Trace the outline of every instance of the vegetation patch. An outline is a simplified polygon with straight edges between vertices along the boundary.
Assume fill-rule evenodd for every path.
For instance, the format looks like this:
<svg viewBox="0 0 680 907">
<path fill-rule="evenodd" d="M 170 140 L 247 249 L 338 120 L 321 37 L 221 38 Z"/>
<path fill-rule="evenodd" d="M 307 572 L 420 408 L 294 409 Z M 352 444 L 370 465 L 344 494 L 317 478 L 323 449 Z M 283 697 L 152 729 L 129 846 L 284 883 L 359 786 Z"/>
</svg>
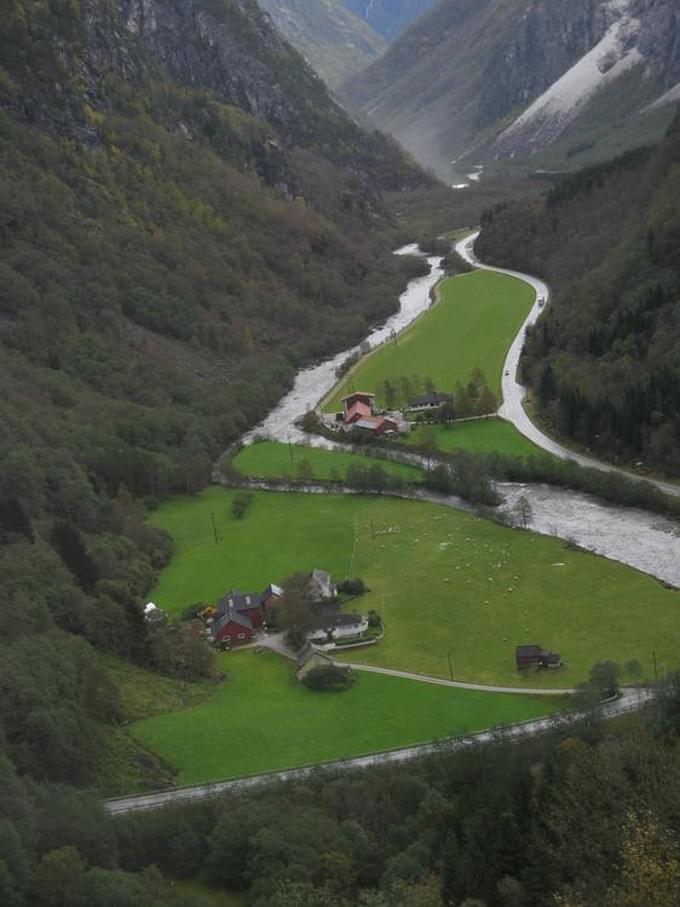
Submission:
<svg viewBox="0 0 680 907">
<path fill-rule="evenodd" d="M 452 668 L 455 679 L 512 685 L 570 687 L 585 679 L 594 662 L 610 660 L 623 664 L 637 658 L 645 678 L 653 677 L 653 651 L 659 664 L 671 669 L 677 662 L 675 641 L 680 630 L 680 594 L 623 565 L 566 547 L 560 540 L 509 529 L 493 522 L 435 505 L 392 498 L 257 492 L 246 520 L 233 520 L 230 511 L 231 491 L 215 487 L 194 498 L 168 503 L 153 514 L 155 524 L 170 531 L 178 550 L 173 562 L 163 573 L 153 595 L 158 604 L 176 614 L 194 600 L 214 601 L 229 588 L 262 589 L 270 582 L 280 582 L 294 570 L 305 571 L 322 566 L 338 581 L 360 575 L 369 590 L 360 602 L 361 612 L 378 611 L 388 630 L 378 646 L 353 651 L 346 659 L 448 677 Z M 535 644 L 558 651 L 566 664 L 564 670 L 517 674 L 514 659 L 515 645 Z M 210 514 L 215 514 L 219 542 L 213 536 Z"/>
<path fill-rule="evenodd" d="M 332 760 L 421 742 L 548 714 L 563 706 L 559 700 L 472 692 L 361 672 L 355 685 L 340 696 L 322 696 L 296 681 L 292 665 L 274 654 L 246 651 L 220 656 L 220 664 L 229 677 L 211 700 L 195 708 L 174 712 L 137 723 L 133 730 L 139 739 L 178 769 L 180 783 L 188 784 Z"/>
<path fill-rule="evenodd" d="M 360 455 L 344 452 L 269 441 L 262 441 L 243 448 L 233 459 L 234 466 L 243 474 L 251 477 L 331 480 L 344 478 L 348 469 L 358 466 L 366 468 L 380 465 L 389 475 L 401 477 L 407 481 L 417 481 L 422 473 L 418 468 L 374 457 Z"/>
<path fill-rule="evenodd" d="M 409 446 L 430 447 L 446 452 L 460 450 L 483 454 L 499 452 L 511 456 L 530 456 L 539 453 L 539 449 L 519 432 L 512 424 L 500 418 L 491 418 L 447 424 L 423 425 L 414 426 L 411 432 L 404 440 Z"/>
<path fill-rule="evenodd" d="M 446 280 L 441 286 L 441 302 L 416 321 L 409 329 L 365 359 L 353 372 L 342 381 L 325 407 L 328 412 L 339 410 L 341 398 L 354 388 L 379 394 L 385 381 L 398 382 L 408 375 L 412 385 L 430 380 L 439 391 L 452 392 L 458 382 L 466 382 L 474 369 L 481 369 L 494 393 L 500 396 L 502 367 L 508 349 L 522 322 L 529 312 L 534 300 L 533 290 L 522 281 L 492 272 L 477 271 Z"/>
</svg>

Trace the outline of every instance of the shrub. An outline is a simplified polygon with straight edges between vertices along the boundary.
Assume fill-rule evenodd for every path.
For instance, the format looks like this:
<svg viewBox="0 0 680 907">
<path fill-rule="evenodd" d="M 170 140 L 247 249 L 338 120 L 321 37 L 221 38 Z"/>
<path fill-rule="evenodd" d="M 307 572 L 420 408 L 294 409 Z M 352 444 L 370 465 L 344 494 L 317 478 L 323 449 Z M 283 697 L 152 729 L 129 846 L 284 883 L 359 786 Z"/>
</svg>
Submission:
<svg viewBox="0 0 680 907">
<path fill-rule="evenodd" d="M 307 673 L 303 679 L 303 683 L 310 689 L 317 691 L 330 692 L 341 692 L 349 689 L 353 684 L 355 679 L 351 668 L 333 664 L 331 665 L 314 668 Z"/>
</svg>

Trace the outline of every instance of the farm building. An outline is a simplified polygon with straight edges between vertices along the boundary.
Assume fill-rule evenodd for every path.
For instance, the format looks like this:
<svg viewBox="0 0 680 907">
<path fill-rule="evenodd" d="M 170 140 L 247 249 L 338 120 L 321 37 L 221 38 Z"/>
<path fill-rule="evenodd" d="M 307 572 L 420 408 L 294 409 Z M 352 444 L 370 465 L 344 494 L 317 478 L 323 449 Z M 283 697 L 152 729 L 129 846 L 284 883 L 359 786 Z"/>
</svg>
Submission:
<svg viewBox="0 0 680 907">
<path fill-rule="evenodd" d="M 263 591 L 261 598 L 262 604 L 265 614 L 273 610 L 284 595 L 284 589 L 276 584 L 271 584 Z"/>
<path fill-rule="evenodd" d="M 408 409 L 415 412 L 438 408 L 447 403 L 453 402 L 452 395 L 434 391 L 434 392 L 416 397 L 409 401 Z"/>
<path fill-rule="evenodd" d="M 358 636 L 368 629 L 368 622 L 363 616 L 356 614 L 343 614 L 338 603 L 324 602 L 311 605 L 315 621 L 312 627 L 307 631 L 306 636 L 309 641 L 318 645 L 323 645 L 346 638 Z"/>
<path fill-rule="evenodd" d="M 265 616 L 263 604 L 263 596 L 258 593 L 243 593 L 237 590 L 232 590 L 225 595 L 217 604 L 217 616 L 219 617 L 228 611 L 232 611 L 250 619 L 252 627 L 256 628 L 262 625 Z"/>
<path fill-rule="evenodd" d="M 326 571 L 318 569 L 314 569 L 310 575 L 310 579 L 307 589 L 308 598 L 313 602 L 328 600 L 335 598 L 337 594 L 337 585 L 333 583 L 331 575 Z"/>
<path fill-rule="evenodd" d="M 515 652 L 517 669 L 520 671 L 531 669 L 557 668 L 562 666 L 562 661 L 559 654 L 550 650 L 547 650 L 538 645 L 524 645 L 522 646 L 517 646 Z"/>
<path fill-rule="evenodd" d="M 373 416 L 375 400 L 375 395 L 367 392 L 355 392 L 343 398 L 343 420 L 346 426 L 352 424 L 360 419 Z"/>
<path fill-rule="evenodd" d="M 250 618 L 232 608 L 226 608 L 221 614 L 214 618 L 210 626 L 210 631 L 214 642 L 228 642 L 232 645 L 239 645 L 251 641 L 253 637 L 253 624 Z"/>
</svg>

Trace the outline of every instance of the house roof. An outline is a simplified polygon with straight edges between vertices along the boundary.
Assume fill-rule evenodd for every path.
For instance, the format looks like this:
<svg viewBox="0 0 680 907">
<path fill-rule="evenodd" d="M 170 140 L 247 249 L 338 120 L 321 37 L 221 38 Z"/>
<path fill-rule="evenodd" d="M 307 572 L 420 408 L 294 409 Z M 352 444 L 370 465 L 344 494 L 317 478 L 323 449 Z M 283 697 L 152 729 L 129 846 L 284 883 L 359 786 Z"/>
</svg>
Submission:
<svg viewBox="0 0 680 907">
<path fill-rule="evenodd" d="M 271 584 L 263 591 L 261 598 L 266 599 L 273 596 L 278 597 L 282 597 L 284 594 L 284 589 L 276 584 Z"/>
<path fill-rule="evenodd" d="M 361 401 L 357 401 L 347 408 L 345 420 L 348 423 L 364 417 L 371 417 L 372 413 L 372 407 L 369 405 Z"/>
<path fill-rule="evenodd" d="M 232 623 L 252 631 L 253 627 L 251 619 L 244 614 L 241 614 L 232 608 L 228 608 L 219 616 L 214 620 L 210 627 L 211 632 L 214 637 L 225 627 Z"/>
<path fill-rule="evenodd" d="M 381 417 L 374 417 L 369 417 L 361 418 L 354 423 L 355 427 L 373 431 L 379 430 L 385 420 Z"/>
<path fill-rule="evenodd" d="M 524 645 L 516 647 L 516 657 L 537 657 L 545 653 L 541 646 L 535 645 Z"/>
<path fill-rule="evenodd" d="M 441 392 L 434 392 L 432 393 L 418 396 L 409 401 L 409 406 L 412 407 L 424 406 L 441 404 L 453 400 L 452 396 Z"/>
<path fill-rule="evenodd" d="M 230 608 L 236 611 L 245 611 L 260 608 L 262 604 L 262 595 L 258 593 L 243 593 L 237 590 L 232 590 L 217 602 L 218 613 L 222 614 Z"/>
<path fill-rule="evenodd" d="M 374 399 L 376 394 L 369 392 L 355 391 L 341 398 L 341 403 L 351 399 L 356 398 L 364 397 Z"/>
</svg>

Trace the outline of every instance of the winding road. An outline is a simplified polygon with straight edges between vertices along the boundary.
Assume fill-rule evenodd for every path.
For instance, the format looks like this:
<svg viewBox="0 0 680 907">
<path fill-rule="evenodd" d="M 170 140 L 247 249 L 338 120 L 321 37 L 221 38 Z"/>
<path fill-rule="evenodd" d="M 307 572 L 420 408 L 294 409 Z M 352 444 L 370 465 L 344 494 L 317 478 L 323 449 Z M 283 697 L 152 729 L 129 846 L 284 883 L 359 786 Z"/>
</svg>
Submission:
<svg viewBox="0 0 680 907">
<path fill-rule="evenodd" d="M 549 303 L 551 294 L 549 286 L 539 278 L 519 272 L 491 266 L 480 261 L 475 255 L 474 246 L 479 235 L 479 230 L 456 243 L 456 251 L 466 262 L 476 268 L 509 276 L 520 280 L 530 285 L 536 293 L 535 303 L 512 343 L 505 360 L 502 379 L 502 390 L 503 402 L 498 415 L 512 423 L 519 432 L 545 451 L 559 458 L 572 460 L 585 467 L 619 474 L 626 477 L 645 481 L 667 494 L 680 497 L 680 486 L 670 483 L 638 476 L 604 462 L 578 453 L 563 446 L 540 430 L 530 419 L 524 406 L 527 390 L 517 379 L 519 363 L 528 327 L 536 323 L 545 305 Z"/>
<path fill-rule="evenodd" d="M 532 720 L 459 737 L 440 742 L 411 746 L 348 759 L 287 770 L 264 773 L 243 778 L 202 784 L 139 795 L 110 799 L 104 802 L 106 810 L 113 815 L 150 810 L 213 799 L 225 794 L 240 793 L 265 785 L 303 779 L 322 772 L 332 772 L 363 769 L 386 763 L 397 763 L 437 753 L 452 752 L 502 741 L 516 740 L 577 723 L 586 716 L 583 711 L 574 711 L 547 718 Z M 602 716 L 610 718 L 638 710 L 653 698 L 653 692 L 643 689 L 625 691 L 619 698 L 600 707 Z"/>
</svg>

